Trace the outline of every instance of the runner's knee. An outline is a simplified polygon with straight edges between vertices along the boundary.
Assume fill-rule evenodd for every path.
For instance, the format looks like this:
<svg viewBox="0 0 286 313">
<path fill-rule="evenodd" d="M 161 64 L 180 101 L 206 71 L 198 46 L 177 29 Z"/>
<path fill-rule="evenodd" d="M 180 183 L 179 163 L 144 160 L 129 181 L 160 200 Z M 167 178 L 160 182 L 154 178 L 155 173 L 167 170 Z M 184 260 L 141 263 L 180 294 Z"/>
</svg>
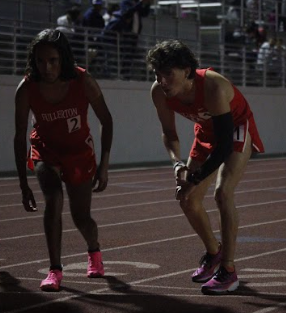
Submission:
<svg viewBox="0 0 286 313">
<path fill-rule="evenodd" d="M 186 212 L 193 214 L 192 213 L 194 214 L 198 212 L 202 209 L 202 202 L 189 198 L 188 200 L 184 199 L 180 200 L 180 206 L 183 211 L 183 212 L 187 213 Z"/>
<path fill-rule="evenodd" d="M 37 176 L 40 186 L 43 192 L 45 197 L 49 198 L 55 198 L 60 195 L 62 195 L 62 187 L 61 180 L 58 174 L 54 169 L 43 162 L 37 162 L 35 165 L 36 176 Z"/>
<path fill-rule="evenodd" d="M 221 186 L 215 189 L 215 199 L 217 206 L 220 210 L 224 209 L 229 202 L 232 201 L 233 201 L 233 192 L 227 188 Z"/>
<path fill-rule="evenodd" d="M 91 217 L 92 216 L 88 213 L 84 213 L 79 210 L 73 210 L 71 213 L 74 223 L 76 226 L 76 227 L 80 229 L 85 227 L 89 224 L 91 223 L 95 223 Z"/>
</svg>

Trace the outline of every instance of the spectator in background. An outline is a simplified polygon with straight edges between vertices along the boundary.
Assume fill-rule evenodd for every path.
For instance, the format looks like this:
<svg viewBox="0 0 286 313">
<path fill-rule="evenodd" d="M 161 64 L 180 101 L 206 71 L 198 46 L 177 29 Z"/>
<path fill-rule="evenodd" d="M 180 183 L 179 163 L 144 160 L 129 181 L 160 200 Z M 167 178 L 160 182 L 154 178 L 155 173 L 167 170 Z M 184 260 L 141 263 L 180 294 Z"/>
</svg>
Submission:
<svg viewBox="0 0 286 313">
<path fill-rule="evenodd" d="M 226 15 L 226 19 L 228 23 L 228 24 L 238 26 L 240 25 L 240 19 L 241 1 L 239 0 L 228 0 L 227 3 L 229 6 Z"/>
<path fill-rule="evenodd" d="M 228 8 L 226 13 L 225 20 L 225 50 L 226 54 L 234 56 L 241 56 L 241 50 L 240 52 L 241 47 L 244 43 L 245 37 L 244 29 L 241 25 L 241 19 L 240 21 L 241 11 L 244 7 L 241 8 L 241 0 L 226 0 L 227 8 Z"/>
<path fill-rule="evenodd" d="M 121 10 L 117 10 L 119 11 L 114 11 L 111 16 L 109 21 L 105 27 L 104 30 L 103 34 L 110 31 L 114 32 L 123 33 L 129 31 L 129 26 L 132 22 L 132 19 L 133 11 L 123 13 Z"/>
<path fill-rule="evenodd" d="M 283 70 L 284 68 L 283 63 L 285 63 L 285 47 L 283 44 L 283 39 L 279 38 L 272 37 L 266 41 L 262 44 L 258 52 L 257 61 L 257 70 L 261 72 L 263 75 L 266 74 L 267 85 L 272 85 L 281 84 L 281 80 L 284 75 Z"/>
<path fill-rule="evenodd" d="M 259 49 L 257 56 L 257 68 L 259 71 L 263 71 L 266 66 L 266 69 L 267 73 L 271 73 L 276 72 L 275 66 L 275 62 L 277 55 L 277 51 L 276 46 L 277 40 L 273 37 L 263 43 Z"/>
<path fill-rule="evenodd" d="M 97 51 L 96 56 L 97 60 L 94 63 L 100 63 L 99 67 L 95 64 L 95 67 L 105 79 L 111 77 L 113 72 L 118 73 L 117 69 L 118 63 L 117 37 L 120 33 L 120 53 L 121 69 L 120 73 L 126 78 L 128 79 L 131 72 L 131 66 L 133 58 L 136 54 L 136 50 L 138 37 L 142 29 L 142 22 L 141 18 L 148 15 L 150 11 L 150 0 L 140 0 L 136 2 L 131 2 L 134 0 L 123 0 L 120 5 L 118 11 L 113 11 L 109 21 L 105 26 L 101 34 L 97 39 L 97 43 L 96 47 Z"/>
<path fill-rule="evenodd" d="M 227 55 L 234 57 L 238 57 L 243 58 L 244 48 L 246 48 L 246 59 L 248 66 L 252 69 L 256 68 L 257 54 L 259 49 L 261 45 L 266 39 L 266 31 L 264 27 L 258 26 L 254 21 L 245 27 L 226 28 L 225 43 L 225 51 Z"/>
<path fill-rule="evenodd" d="M 102 0 L 92 0 L 92 6 L 88 8 L 85 12 L 83 16 L 82 24 L 84 27 L 88 27 L 93 28 L 100 29 L 104 28 L 105 24 L 103 17 L 101 13 L 102 9 L 102 4 L 103 4 Z"/>
<path fill-rule="evenodd" d="M 119 11 L 120 7 L 119 4 L 115 3 L 109 3 L 107 7 L 106 11 L 103 15 L 103 18 L 105 22 L 105 27 L 108 24 L 112 17 L 114 12 Z"/>
<path fill-rule="evenodd" d="M 94 66 L 96 66 L 95 61 L 95 59 L 97 55 L 97 51 L 98 49 L 96 44 L 97 38 L 100 34 L 102 30 L 105 26 L 105 22 L 103 18 L 102 13 L 103 4 L 102 0 L 92 0 L 91 2 L 91 6 L 86 10 L 83 16 L 83 18 L 82 25 L 89 28 L 88 33 L 89 33 L 88 42 L 89 43 L 88 48 L 88 61 L 90 66 L 89 70 L 93 71 Z"/>
<path fill-rule="evenodd" d="M 85 56 L 84 45 L 84 34 L 81 27 L 82 23 L 82 13 L 79 5 L 74 5 L 69 9 L 65 15 L 59 17 L 57 20 L 58 27 L 56 29 L 60 31 L 66 35 L 70 42 L 74 55 L 77 60 L 77 62 L 81 63 L 80 58 L 83 58 Z"/>
<path fill-rule="evenodd" d="M 281 85 L 281 80 L 283 76 L 283 62 L 285 62 L 285 48 L 283 45 L 283 40 L 279 38 L 272 37 L 266 41 L 262 44 L 258 52 L 257 61 L 257 70 L 261 73 L 261 77 L 263 77 L 269 87 L 270 86 Z"/>
<path fill-rule="evenodd" d="M 114 31 L 122 33 L 123 32 L 128 32 L 133 34 L 137 37 L 141 33 L 142 29 L 142 17 L 148 16 L 150 9 L 150 0 L 141 0 L 137 1 L 131 0 L 123 0 L 120 4 L 120 8 L 118 11 L 114 11 L 108 23 L 105 27 L 105 30 L 110 31 Z"/>
<path fill-rule="evenodd" d="M 124 52 L 124 40 L 121 40 L 124 38 L 125 34 L 126 25 L 131 22 L 131 14 L 133 13 L 123 15 L 119 9 L 118 11 L 113 12 L 108 23 L 105 26 L 101 34 L 96 41 L 96 59 L 92 61 L 92 66 L 101 77 L 106 78 L 111 78 L 114 71 L 117 75 L 118 71 L 117 69 L 118 63 L 118 57 L 122 58 L 121 52 Z M 118 43 L 118 34 L 120 34 L 120 55 L 118 55 L 117 45 Z"/>
<path fill-rule="evenodd" d="M 132 20 L 127 26 L 126 30 L 131 32 L 137 35 L 137 36 L 141 33 L 142 29 L 142 17 L 146 17 L 149 15 L 150 11 L 150 1 L 148 0 L 142 0 L 138 1 L 134 0 L 122 0 L 121 4 L 120 5 L 120 9 L 123 15 L 131 10 L 133 11 L 132 18 L 131 16 Z"/>
<path fill-rule="evenodd" d="M 59 30 L 69 37 L 71 37 L 75 32 L 75 27 L 81 25 L 82 15 L 80 8 L 78 6 L 74 6 L 69 9 L 68 10 L 65 15 L 58 17 L 57 22 L 57 30 Z"/>
<path fill-rule="evenodd" d="M 121 46 L 122 68 L 121 73 L 125 79 L 130 79 L 131 67 L 133 59 L 136 55 L 136 50 L 139 36 L 142 30 L 142 18 L 148 16 L 150 9 L 150 0 L 141 0 L 137 1 L 133 0 L 122 0 L 119 11 L 114 12 L 109 22 L 105 27 L 105 34 L 111 36 L 113 35 L 113 39 L 115 44 L 116 37 L 114 32 L 121 33 Z"/>
<path fill-rule="evenodd" d="M 259 49 L 261 45 L 265 42 L 267 37 L 267 33 L 266 29 L 262 26 L 258 26 L 255 22 L 251 22 L 246 28 L 245 32 L 246 36 L 246 44 L 248 45 L 252 45 L 257 50 Z"/>
</svg>

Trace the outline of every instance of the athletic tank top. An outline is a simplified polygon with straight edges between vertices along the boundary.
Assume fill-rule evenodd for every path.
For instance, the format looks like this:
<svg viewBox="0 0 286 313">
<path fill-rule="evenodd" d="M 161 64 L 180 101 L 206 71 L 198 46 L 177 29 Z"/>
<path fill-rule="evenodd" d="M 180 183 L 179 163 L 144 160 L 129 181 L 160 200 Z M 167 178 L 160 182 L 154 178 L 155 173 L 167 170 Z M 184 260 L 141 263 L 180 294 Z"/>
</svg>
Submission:
<svg viewBox="0 0 286 313">
<path fill-rule="evenodd" d="M 195 99 L 193 104 L 189 106 L 182 104 L 179 100 L 174 97 L 167 100 L 167 104 L 169 108 L 187 118 L 197 123 L 206 130 L 211 130 L 213 129 L 211 116 L 207 110 L 204 105 L 204 90 L 205 74 L 207 70 L 213 70 L 210 68 L 206 69 L 197 69 L 196 71 L 195 82 L 196 86 Z M 250 109 L 249 105 L 246 100 L 237 88 L 233 85 L 234 91 L 234 96 L 230 104 L 231 112 L 233 117 L 234 127 L 242 124 L 253 115 Z"/>
<path fill-rule="evenodd" d="M 69 88 L 65 97 L 58 104 L 52 104 L 46 101 L 40 92 L 37 82 L 28 82 L 29 102 L 33 115 L 32 119 L 34 128 L 31 133 L 30 137 L 31 143 L 36 144 L 40 142 L 50 149 L 60 154 L 77 153 L 86 149 L 90 135 L 90 130 L 87 119 L 89 102 L 84 93 L 84 76 L 85 70 L 81 68 L 77 67 L 78 77 L 69 81 Z"/>
<path fill-rule="evenodd" d="M 194 102 L 189 107 L 183 104 L 175 97 L 167 99 L 167 106 L 174 111 L 195 122 L 194 128 L 195 134 L 199 133 L 204 134 L 205 140 L 207 142 L 213 142 L 214 140 L 213 122 L 210 114 L 204 105 L 204 91 L 205 75 L 207 70 L 213 70 L 211 67 L 206 69 L 197 69 L 196 72 L 195 79 L 196 89 Z M 252 143 L 256 152 L 264 152 L 263 144 L 259 136 L 253 114 L 247 101 L 239 90 L 233 85 L 234 92 L 234 96 L 230 104 L 231 111 L 235 128 L 246 123 L 248 120 L 249 126 L 248 130 L 252 139 Z"/>
</svg>

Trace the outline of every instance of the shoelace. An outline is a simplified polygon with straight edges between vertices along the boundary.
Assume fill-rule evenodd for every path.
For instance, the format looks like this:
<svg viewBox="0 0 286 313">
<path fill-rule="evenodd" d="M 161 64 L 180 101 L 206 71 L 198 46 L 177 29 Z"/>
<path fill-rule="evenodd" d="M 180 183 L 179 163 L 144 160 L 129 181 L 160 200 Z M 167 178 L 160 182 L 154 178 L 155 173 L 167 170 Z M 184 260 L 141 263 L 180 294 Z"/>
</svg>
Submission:
<svg viewBox="0 0 286 313">
<path fill-rule="evenodd" d="M 213 255 L 207 252 L 202 256 L 199 263 L 200 265 L 204 265 L 210 267 L 211 267 L 211 262 L 214 257 L 220 252 L 221 248 L 221 244 L 219 242 L 219 250 L 216 255 Z"/>
<path fill-rule="evenodd" d="M 227 278 L 232 274 L 228 272 L 225 268 L 221 266 L 217 272 L 215 274 L 213 278 L 216 280 L 221 282 L 227 279 Z"/>
<path fill-rule="evenodd" d="M 207 252 L 201 257 L 199 264 L 201 265 L 205 265 L 206 266 L 211 267 L 211 261 L 213 257 L 212 255 Z"/>
<path fill-rule="evenodd" d="M 52 272 L 49 272 L 47 279 L 48 280 L 58 280 L 56 273 L 55 273 L 51 271 Z"/>
</svg>

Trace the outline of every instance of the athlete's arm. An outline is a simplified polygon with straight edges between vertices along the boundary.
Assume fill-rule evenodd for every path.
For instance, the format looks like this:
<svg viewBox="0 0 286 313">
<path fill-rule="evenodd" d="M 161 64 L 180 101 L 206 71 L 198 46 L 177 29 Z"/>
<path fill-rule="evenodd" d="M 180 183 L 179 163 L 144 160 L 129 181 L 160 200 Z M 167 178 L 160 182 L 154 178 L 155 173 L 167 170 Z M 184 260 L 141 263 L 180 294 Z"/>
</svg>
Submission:
<svg viewBox="0 0 286 313">
<path fill-rule="evenodd" d="M 160 85 L 155 81 L 151 89 L 151 96 L 156 109 L 158 117 L 160 121 L 162 129 L 162 136 L 163 142 L 173 164 L 176 180 L 178 180 L 180 172 L 186 169 L 185 164 L 181 161 L 180 148 L 180 144 L 176 129 L 175 119 L 175 115 L 173 111 L 168 108 L 166 104 L 166 98 L 162 90 Z"/>
<path fill-rule="evenodd" d="M 187 180 L 192 183 L 197 184 L 216 170 L 225 160 L 231 153 L 233 148 L 233 132 L 234 126 L 230 107 L 230 103 L 234 95 L 233 88 L 229 81 L 222 76 L 212 71 L 207 71 L 206 75 L 205 90 L 204 94 L 205 98 L 205 106 L 212 116 L 213 121 L 214 133 L 216 140 L 216 147 L 201 167 L 194 173 L 189 174 Z"/>
<path fill-rule="evenodd" d="M 156 108 L 158 117 L 160 121 L 162 129 L 162 136 L 163 142 L 170 157 L 173 164 L 181 160 L 180 155 L 180 144 L 176 129 L 175 120 L 175 116 L 174 112 L 167 107 L 166 102 L 166 98 L 159 84 L 156 81 L 151 88 L 151 96 L 154 104 Z"/>
<path fill-rule="evenodd" d="M 98 84 L 90 75 L 91 74 L 85 73 L 85 92 L 91 106 L 99 121 L 101 125 L 101 156 L 99 170 L 97 177 L 98 181 L 98 186 L 95 191 L 102 191 L 106 188 L 108 180 L 108 172 L 110 153 L 112 141 L 113 133 L 113 123 L 111 115 L 105 101 L 101 90 Z M 94 180 L 94 185 L 96 182 Z"/>
<path fill-rule="evenodd" d="M 14 152 L 16 165 L 20 183 L 20 187 L 22 191 L 22 200 L 24 207 L 27 211 L 36 211 L 36 205 L 33 194 L 28 184 L 27 177 L 26 165 L 27 155 L 27 131 L 29 114 L 30 108 L 28 99 L 28 95 L 24 80 L 23 80 L 17 88 L 15 96 L 15 124 L 14 147 Z"/>
</svg>

